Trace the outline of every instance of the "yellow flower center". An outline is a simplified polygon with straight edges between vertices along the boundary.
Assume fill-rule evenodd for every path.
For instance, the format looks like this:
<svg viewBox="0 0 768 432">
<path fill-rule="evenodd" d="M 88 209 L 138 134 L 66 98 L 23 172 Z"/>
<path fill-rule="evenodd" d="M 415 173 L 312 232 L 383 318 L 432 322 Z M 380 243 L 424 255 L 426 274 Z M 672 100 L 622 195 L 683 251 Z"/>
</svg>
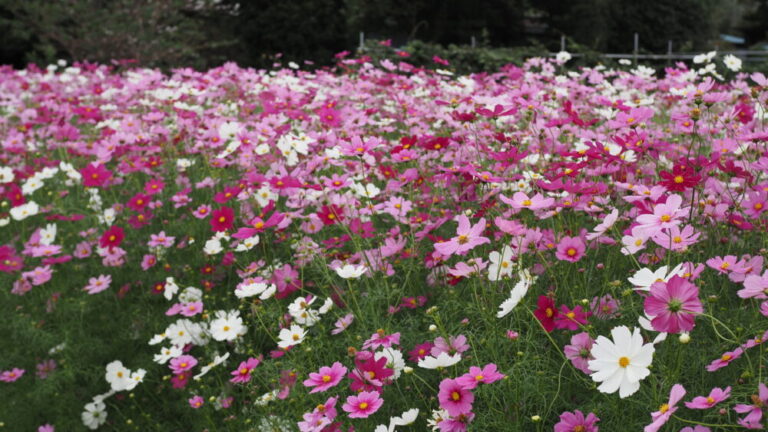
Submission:
<svg viewBox="0 0 768 432">
<path fill-rule="evenodd" d="M 711 397 L 707 397 L 706 402 L 707 400 L 707 403 L 711 405 L 712 404 L 715 402 L 715 399 L 710 396 Z"/>
<path fill-rule="evenodd" d="M 721 357 L 721 361 L 729 361 L 732 357 L 732 356 L 728 354 L 725 354 Z"/>
<path fill-rule="evenodd" d="M 322 376 L 322 381 L 325 383 L 327 383 L 331 381 L 331 377 L 329 375 L 326 375 Z"/>
<path fill-rule="evenodd" d="M 663 222 L 667 222 L 671 220 L 671 217 L 672 216 L 664 214 L 666 215 L 662 215 L 660 219 Z"/>
<path fill-rule="evenodd" d="M 532 201 L 528 199 L 527 199 L 522 202 L 523 207 L 524 206 L 528 206 L 532 205 Z"/>
<path fill-rule="evenodd" d="M 674 183 L 679 184 L 683 183 L 684 182 L 684 178 L 681 176 L 679 175 L 674 177 Z"/>
<path fill-rule="evenodd" d="M 451 398 L 453 401 L 457 401 L 460 400 L 461 397 L 459 393 L 455 391 L 451 393 Z"/>
<path fill-rule="evenodd" d="M 359 409 L 364 410 L 368 407 L 368 403 L 364 402 L 363 402 L 359 404 Z"/>
<path fill-rule="evenodd" d="M 569 248 L 567 251 L 567 255 L 571 257 L 575 256 L 577 253 L 577 251 L 573 248 Z"/>
<path fill-rule="evenodd" d="M 623 368 L 625 368 L 630 364 L 630 360 L 629 358 L 624 356 L 625 357 L 620 357 L 618 361 L 619 365 Z"/>
<path fill-rule="evenodd" d="M 659 412 L 663 414 L 664 413 L 666 413 L 669 409 L 670 408 L 668 404 L 662 404 L 659 409 Z"/>
</svg>

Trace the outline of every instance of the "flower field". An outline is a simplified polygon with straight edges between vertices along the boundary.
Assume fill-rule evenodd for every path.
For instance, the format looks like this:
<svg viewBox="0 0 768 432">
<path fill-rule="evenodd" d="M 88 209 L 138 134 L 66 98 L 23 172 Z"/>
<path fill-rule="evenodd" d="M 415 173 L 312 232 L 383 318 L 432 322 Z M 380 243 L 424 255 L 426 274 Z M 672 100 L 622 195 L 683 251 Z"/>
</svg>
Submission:
<svg viewBox="0 0 768 432">
<path fill-rule="evenodd" d="M 647 67 L 565 69 L 563 59 L 536 59 L 492 73 L 463 76 L 385 61 L 374 64 L 363 58 L 342 60 L 335 69 L 254 71 L 229 64 L 203 72 L 181 69 L 168 74 L 141 68 L 119 70 L 91 64 L 0 71 L 0 331 L 0 431 L 465 431 L 706 431 L 763 429 L 768 408 L 768 261 L 768 175 L 768 79 L 761 74 L 717 73 L 713 65 L 693 70 L 681 64 L 656 73 Z"/>
</svg>

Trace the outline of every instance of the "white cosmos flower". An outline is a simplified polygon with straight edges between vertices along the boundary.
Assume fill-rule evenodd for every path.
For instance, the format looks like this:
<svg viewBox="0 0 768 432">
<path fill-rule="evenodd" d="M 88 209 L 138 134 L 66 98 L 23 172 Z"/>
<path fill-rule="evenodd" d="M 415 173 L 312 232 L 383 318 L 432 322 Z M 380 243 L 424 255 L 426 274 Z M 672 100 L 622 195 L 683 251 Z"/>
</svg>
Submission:
<svg viewBox="0 0 768 432">
<path fill-rule="evenodd" d="M 119 391 L 126 390 L 131 383 L 130 377 L 131 371 L 123 366 L 122 361 L 117 360 L 110 363 L 106 366 L 106 372 L 105 376 L 106 380 L 114 391 Z"/>
<path fill-rule="evenodd" d="M 12 208 L 9 212 L 12 219 L 19 221 L 26 219 L 28 217 L 36 215 L 39 211 L 39 205 L 33 201 L 30 201 L 26 203 Z"/>
<path fill-rule="evenodd" d="M 128 386 L 125 389 L 129 391 L 134 389 L 139 383 L 143 382 L 143 379 L 147 371 L 143 369 L 139 369 L 136 371 L 131 373 Z"/>
<path fill-rule="evenodd" d="M 656 282 L 660 281 L 664 282 L 668 282 L 671 277 L 676 275 L 681 276 L 685 273 L 681 264 L 679 264 L 667 274 L 667 266 L 663 266 L 654 272 L 648 268 L 644 268 L 636 272 L 632 277 L 628 278 L 628 281 L 634 286 L 636 290 L 649 291 L 651 286 Z"/>
<path fill-rule="evenodd" d="M 46 224 L 48 225 L 44 228 L 39 231 L 40 237 L 40 245 L 51 245 L 55 241 L 57 233 L 57 226 L 54 224 Z"/>
<path fill-rule="evenodd" d="M 497 251 L 492 251 L 489 255 L 490 264 L 488 268 L 488 279 L 495 282 L 505 276 L 510 276 L 514 268 L 514 264 L 512 261 L 513 251 L 510 247 L 505 245 L 500 253 Z"/>
<path fill-rule="evenodd" d="M 213 361 L 202 367 L 200 372 L 192 378 L 197 381 L 199 380 L 213 368 L 225 362 L 229 357 L 231 353 L 228 352 L 221 356 L 216 355 Z"/>
<path fill-rule="evenodd" d="M 383 348 L 382 351 L 375 353 L 375 360 L 378 360 L 383 357 L 387 357 L 387 362 L 386 367 L 394 370 L 393 379 L 397 380 L 400 376 L 405 366 L 405 362 L 401 351 L 393 348 Z"/>
<path fill-rule="evenodd" d="M 594 381 L 601 383 L 597 390 L 604 393 L 615 393 L 618 389 L 620 398 L 627 397 L 635 393 L 639 388 L 639 382 L 650 374 L 649 368 L 655 350 L 653 344 L 644 344 L 640 330 L 635 328 L 633 333 L 625 326 L 620 326 L 612 329 L 611 333 L 613 341 L 603 336 L 598 336 L 590 352 L 594 359 L 588 362 L 589 369 L 593 371 L 591 376 Z"/>
<path fill-rule="evenodd" d="M 189 343 L 191 343 L 193 338 L 192 329 L 193 325 L 192 321 L 185 319 L 179 319 L 174 323 L 170 324 L 164 332 L 170 340 L 173 345 L 180 346 L 184 346 Z"/>
<path fill-rule="evenodd" d="M 164 364 L 171 359 L 181 356 L 183 354 L 183 350 L 177 346 L 173 346 L 169 347 L 165 347 L 161 348 L 161 350 L 159 354 L 154 355 L 153 361 L 159 364 Z"/>
<path fill-rule="evenodd" d="M 92 402 L 85 405 L 83 413 L 81 415 L 81 420 L 85 426 L 92 430 L 96 430 L 100 426 L 105 423 L 107 417 L 106 408 L 103 402 Z"/>
<path fill-rule="evenodd" d="M 215 255 L 221 253 L 223 250 L 223 248 L 220 240 L 216 238 L 212 238 L 206 242 L 204 247 L 203 252 L 208 255 Z"/>
<path fill-rule="evenodd" d="M 725 66 L 730 70 L 734 72 L 740 71 L 742 66 L 742 60 L 739 58 L 731 54 L 727 54 L 723 59 Z"/>
<path fill-rule="evenodd" d="M 510 293 L 510 297 L 499 306 L 500 310 L 497 314 L 497 318 L 502 318 L 511 312 L 516 307 L 526 294 L 533 281 L 529 274 L 527 274 L 527 270 L 520 271 L 521 278 L 512 289 Z"/>
<path fill-rule="evenodd" d="M 12 182 L 15 178 L 13 171 L 10 167 L 0 167 L 0 184 Z"/>
<path fill-rule="evenodd" d="M 418 361 L 418 366 L 427 369 L 434 369 L 451 366 L 459 362 L 462 358 L 460 354 L 458 353 L 451 355 L 445 352 L 441 352 L 437 357 L 427 356 L 422 359 Z"/>
<path fill-rule="evenodd" d="M 241 241 L 235 249 L 235 251 L 242 252 L 251 250 L 254 246 L 258 245 L 260 240 L 258 234 L 253 236 L 245 239 Z"/>
<path fill-rule="evenodd" d="M 356 265 L 346 264 L 346 265 L 339 267 L 335 269 L 336 273 L 341 277 L 345 279 L 354 279 L 358 278 L 364 274 L 367 269 L 365 265 Z"/>
<path fill-rule="evenodd" d="M 306 330 L 300 326 L 293 323 L 289 329 L 284 328 L 280 331 L 279 336 L 280 341 L 278 343 L 279 348 L 285 348 L 302 343 L 306 335 Z"/>
<path fill-rule="evenodd" d="M 249 284 L 240 286 L 239 288 L 235 290 L 235 295 L 239 298 L 246 298 L 262 294 L 267 290 L 271 288 L 274 285 L 269 285 L 265 283 L 258 282 L 254 282 Z"/>
<path fill-rule="evenodd" d="M 243 335 L 247 332 L 247 327 L 243 323 L 238 311 L 234 310 L 228 312 L 222 311 L 216 311 L 217 318 L 211 321 L 210 326 L 210 332 L 212 337 L 218 341 L 232 341 Z"/>
<path fill-rule="evenodd" d="M 167 277 L 164 286 L 163 296 L 168 300 L 171 300 L 174 295 L 178 292 L 179 288 L 175 281 L 173 277 Z"/>
</svg>

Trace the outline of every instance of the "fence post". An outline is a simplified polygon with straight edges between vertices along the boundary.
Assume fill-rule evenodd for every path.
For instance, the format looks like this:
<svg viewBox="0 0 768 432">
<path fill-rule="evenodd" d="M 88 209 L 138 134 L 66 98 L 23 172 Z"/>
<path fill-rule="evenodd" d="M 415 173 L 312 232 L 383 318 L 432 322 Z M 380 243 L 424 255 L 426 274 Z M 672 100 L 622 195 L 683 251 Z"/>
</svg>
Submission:
<svg viewBox="0 0 768 432">
<path fill-rule="evenodd" d="M 363 51 L 364 49 L 364 40 L 365 42 L 364 32 L 360 31 L 362 32 L 359 32 L 359 48 L 358 46 L 359 51 Z"/>
<path fill-rule="evenodd" d="M 560 51 L 562 52 L 566 50 L 566 39 L 565 35 L 561 35 L 560 46 Z"/>
<path fill-rule="evenodd" d="M 634 45 L 633 56 L 634 64 L 636 67 L 638 62 L 639 46 L 639 35 L 638 33 L 634 33 Z"/>
<path fill-rule="evenodd" d="M 672 48 L 673 44 L 672 40 L 668 40 L 667 48 L 667 65 L 668 67 L 671 66 L 672 54 L 673 53 Z"/>
</svg>

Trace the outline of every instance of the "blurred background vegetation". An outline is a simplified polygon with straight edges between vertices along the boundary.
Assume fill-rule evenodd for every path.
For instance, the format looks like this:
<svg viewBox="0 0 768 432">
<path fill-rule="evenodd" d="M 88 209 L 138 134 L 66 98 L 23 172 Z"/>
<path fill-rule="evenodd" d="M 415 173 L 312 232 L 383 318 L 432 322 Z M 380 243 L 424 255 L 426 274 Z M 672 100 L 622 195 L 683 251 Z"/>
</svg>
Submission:
<svg viewBox="0 0 768 432">
<path fill-rule="evenodd" d="M 639 33 L 642 52 L 665 53 L 671 40 L 675 52 L 720 49 L 765 49 L 768 42 L 768 0 L 330 0 L 0 0 L 0 63 L 24 68 L 28 63 L 49 64 L 61 59 L 108 63 L 115 60 L 129 60 L 139 65 L 166 68 L 186 66 L 202 69 L 233 61 L 243 66 L 268 67 L 277 62 L 309 62 L 317 67 L 334 63 L 334 53 L 357 50 L 362 31 L 366 40 L 392 40 L 392 47 L 405 48 L 416 58 L 431 59 L 434 54 L 473 70 L 485 70 L 529 55 L 560 51 L 561 36 L 567 36 L 567 51 L 587 53 L 609 52 L 632 53 L 634 32 Z"/>
</svg>

